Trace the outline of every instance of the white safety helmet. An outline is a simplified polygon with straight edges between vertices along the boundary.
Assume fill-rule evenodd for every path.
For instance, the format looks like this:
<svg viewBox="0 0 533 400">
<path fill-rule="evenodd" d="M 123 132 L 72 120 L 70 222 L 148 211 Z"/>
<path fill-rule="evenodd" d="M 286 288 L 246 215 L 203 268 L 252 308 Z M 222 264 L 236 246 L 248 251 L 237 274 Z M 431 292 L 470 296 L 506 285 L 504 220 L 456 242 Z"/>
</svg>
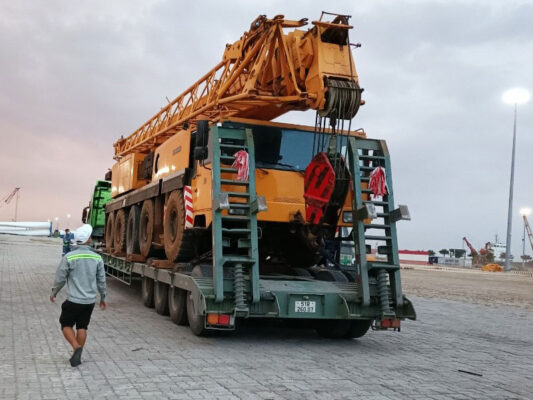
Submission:
<svg viewBox="0 0 533 400">
<path fill-rule="evenodd" d="M 91 236 L 93 228 L 90 224 L 85 224 L 78 228 L 74 231 L 74 238 L 78 244 L 81 244 L 87 242 Z"/>
</svg>

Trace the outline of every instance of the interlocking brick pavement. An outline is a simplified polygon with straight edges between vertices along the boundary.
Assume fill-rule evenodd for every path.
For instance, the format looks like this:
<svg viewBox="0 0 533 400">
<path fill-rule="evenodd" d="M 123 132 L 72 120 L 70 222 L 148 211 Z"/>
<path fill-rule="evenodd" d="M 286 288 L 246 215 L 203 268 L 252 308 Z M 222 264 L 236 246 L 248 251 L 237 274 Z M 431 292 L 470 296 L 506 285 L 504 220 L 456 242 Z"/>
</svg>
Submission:
<svg viewBox="0 0 533 400">
<path fill-rule="evenodd" d="M 194 337 L 187 327 L 176 326 L 169 320 L 142 306 L 138 288 L 130 288 L 108 277 L 108 311 L 95 308 L 81 367 L 73 368 L 68 364 L 69 348 L 61 335 L 58 319 L 65 288 L 54 305 L 48 300 L 55 270 L 60 256 L 60 242 L 52 239 L 32 239 L 0 235 L 0 399 L 7 399 L 313 399 L 533 399 L 533 315 L 531 311 L 508 307 L 490 307 L 437 299 L 413 298 L 420 320 L 404 322 L 402 332 L 370 332 L 361 340 L 341 341 L 320 339 L 313 331 L 256 323 L 247 324 L 235 334 L 202 338 Z M 459 369 L 480 373 L 481 377 L 458 372 Z"/>
</svg>

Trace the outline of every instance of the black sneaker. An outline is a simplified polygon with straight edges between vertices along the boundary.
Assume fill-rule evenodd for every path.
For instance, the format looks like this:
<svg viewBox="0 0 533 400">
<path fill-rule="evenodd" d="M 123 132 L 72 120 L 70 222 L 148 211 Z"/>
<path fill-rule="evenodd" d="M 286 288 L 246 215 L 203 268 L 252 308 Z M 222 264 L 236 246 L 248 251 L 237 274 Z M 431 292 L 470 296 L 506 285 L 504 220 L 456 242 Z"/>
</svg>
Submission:
<svg viewBox="0 0 533 400">
<path fill-rule="evenodd" d="M 70 359 L 70 363 L 72 367 L 76 367 L 81 364 L 81 356 L 83 348 L 84 347 L 79 347 L 79 348 L 75 350 L 71 358 Z"/>
</svg>

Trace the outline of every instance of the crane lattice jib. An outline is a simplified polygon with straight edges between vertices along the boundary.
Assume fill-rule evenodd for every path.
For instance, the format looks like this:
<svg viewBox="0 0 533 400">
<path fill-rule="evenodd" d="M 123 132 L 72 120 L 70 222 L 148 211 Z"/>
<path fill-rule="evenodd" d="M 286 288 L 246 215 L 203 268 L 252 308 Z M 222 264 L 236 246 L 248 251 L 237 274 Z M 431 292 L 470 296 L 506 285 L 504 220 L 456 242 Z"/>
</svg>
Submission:
<svg viewBox="0 0 533 400">
<path fill-rule="evenodd" d="M 532 250 L 533 250 L 533 234 L 531 230 L 531 228 L 527 219 L 526 215 L 523 215 L 524 222 L 526 231 L 527 231 L 528 236 L 529 240 Z"/>
<path fill-rule="evenodd" d="M 222 61 L 150 119 L 132 134 L 115 142 L 115 158 L 118 159 L 132 152 L 148 152 L 185 127 L 193 128 L 199 118 L 214 122 L 230 117 L 251 118 L 265 120 L 271 120 L 291 110 L 324 109 L 328 98 L 326 94 L 328 79 L 340 79 L 353 90 L 355 100 L 349 113 L 350 119 L 356 112 L 361 102 L 357 76 L 349 44 L 348 31 L 352 26 L 348 25 L 348 16 L 339 15 L 331 22 L 313 21 L 314 27 L 307 31 L 295 30 L 285 35 L 283 28 L 298 28 L 307 24 L 307 18 L 297 21 L 285 20 L 282 15 L 271 19 L 261 16 L 254 20 L 249 31 L 244 33 L 240 40 L 226 47 Z"/>
<path fill-rule="evenodd" d="M 20 189 L 20 187 L 16 187 L 10 194 L 3 199 L 2 199 L 0 203 L 9 204 L 13 198 L 17 193 Z"/>
</svg>

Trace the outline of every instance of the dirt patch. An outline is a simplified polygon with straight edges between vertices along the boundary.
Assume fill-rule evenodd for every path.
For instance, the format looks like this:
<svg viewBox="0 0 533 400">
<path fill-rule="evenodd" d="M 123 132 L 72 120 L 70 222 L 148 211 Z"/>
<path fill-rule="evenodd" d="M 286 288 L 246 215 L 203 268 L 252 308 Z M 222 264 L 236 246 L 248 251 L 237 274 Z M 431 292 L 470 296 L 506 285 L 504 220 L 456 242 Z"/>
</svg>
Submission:
<svg viewBox="0 0 533 400">
<path fill-rule="evenodd" d="M 406 270 L 402 270 L 402 278 L 403 290 L 406 295 L 413 294 L 417 296 L 429 298 L 442 298 L 486 305 L 505 305 L 528 309 L 533 309 L 533 278 L 524 276 L 501 273 L 476 273 L 445 271 Z"/>
</svg>

